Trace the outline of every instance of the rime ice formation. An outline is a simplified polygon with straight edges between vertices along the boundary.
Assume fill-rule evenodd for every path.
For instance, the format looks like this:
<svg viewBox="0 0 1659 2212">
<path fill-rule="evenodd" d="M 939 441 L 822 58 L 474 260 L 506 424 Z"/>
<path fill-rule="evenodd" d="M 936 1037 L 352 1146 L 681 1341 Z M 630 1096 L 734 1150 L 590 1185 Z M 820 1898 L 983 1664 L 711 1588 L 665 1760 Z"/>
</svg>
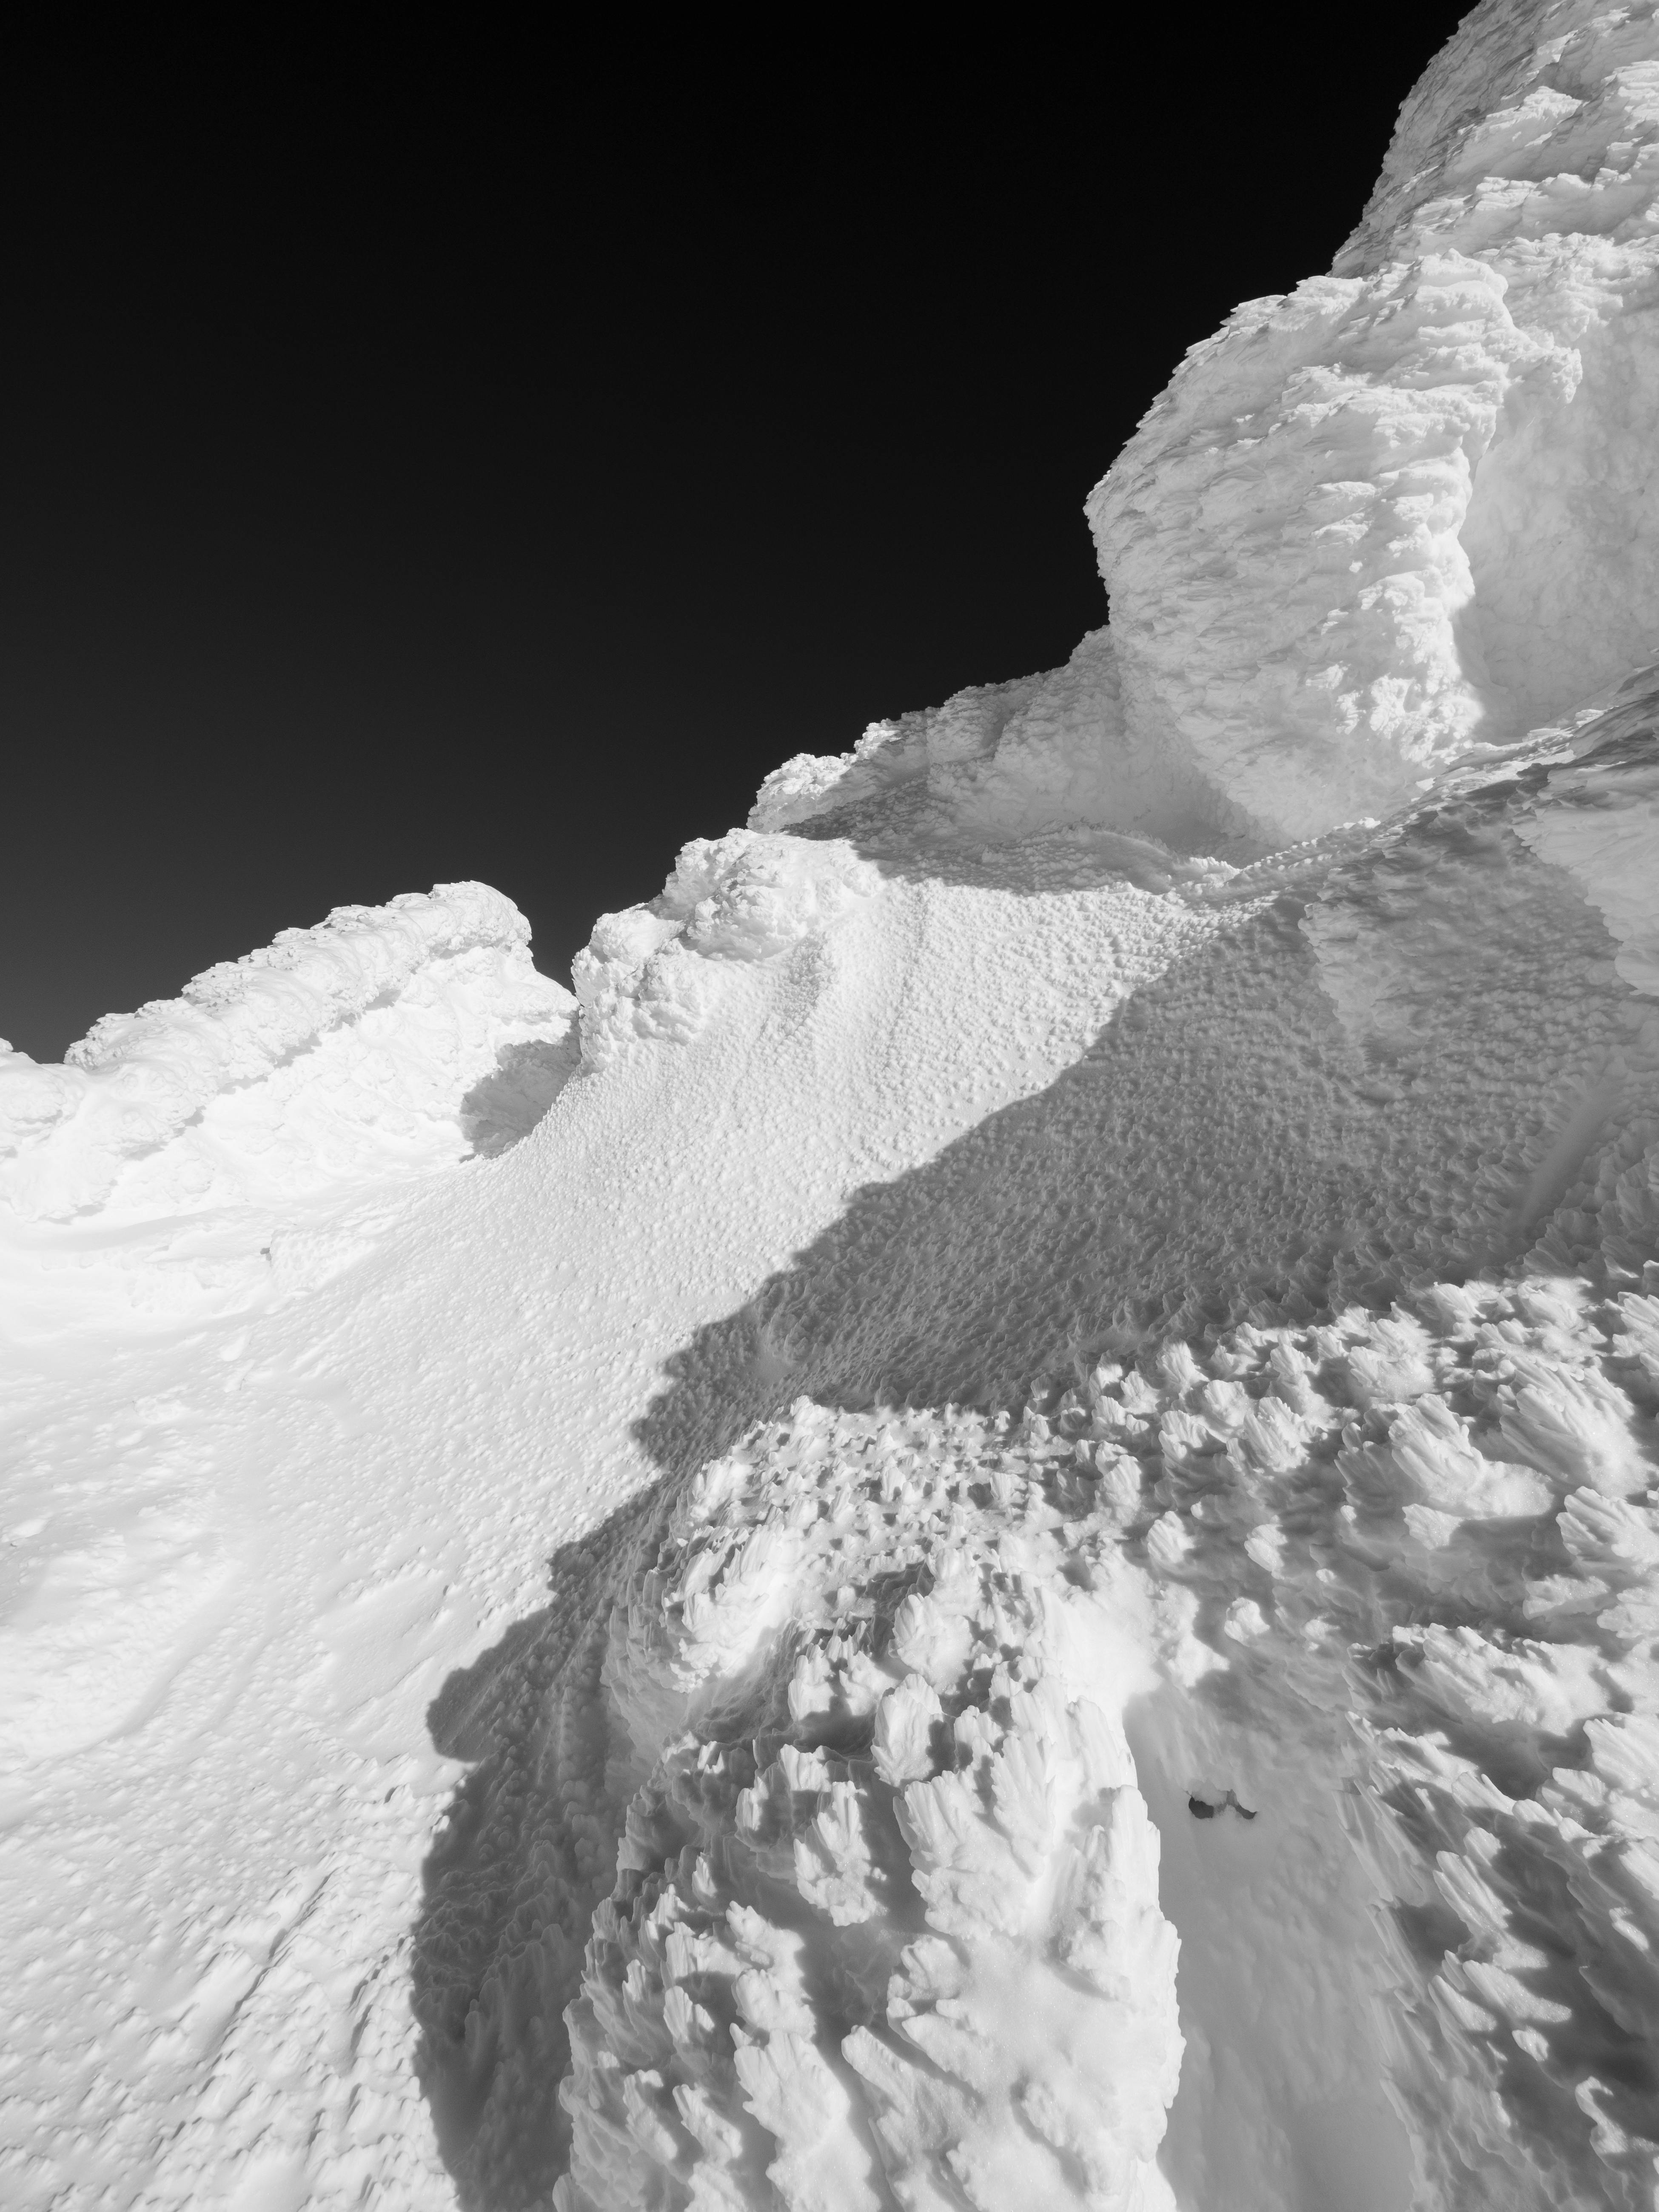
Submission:
<svg viewBox="0 0 1659 2212">
<path fill-rule="evenodd" d="M 1407 102 L 1376 196 L 1332 274 L 1240 311 L 1188 358 L 1089 502 L 1112 614 L 1060 668 L 873 725 L 852 753 L 781 766 L 743 829 L 686 848 L 659 899 L 599 921 L 567 995 L 534 974 L 520 918 L 480 885 L 341 912 L 91 1036 L 61 1069 L 0 1059 L 0 1295 L 7 1316 L 0 1750 L 9 2027 L 3 2193 L 19 2206 L 736 2208 L 1253 2212 L 1651 2206 L 1659 2165 L 1659 671 L 1648 480 L 1659 362 L 1653 286 L 1659 25 L 1633 7 L 1486 4 L 1473 13 Z"/>
<path fill-rule="evenodd" d="M 1127 724 L 1137 742 L 1192 758 L 1236 814 L 1222 817 L 1245 837 L 1309 836 L 1347 815 L 1383 811 L 1473 745 L 1516 738 L 1624 673 L 1653 643 L 1659 568 L 1649 458 L 1659 424 L 1659 365 L 1648 330 L 1659 271 L 1659 89 L 1650 20 L 1640 8 L 1477 8 L 1407 102 L 1372 204 L 1330 276 L 1239 309 L 1220 334 L 1194 349 L 1090 501 L 1103 572 L 1112 592 Z"/>
<path fill-rule="evenodd" d="M 92 1210 L 153 1214 L 269 1194 L 276 1199 L 460 1156 L 465 1134 L 499 1138 L 514 1076 L 528 1087 L 524 1127 L 550 1101 L 522 1048 L 541 1046 L 540 1068 L 574 1012 L 570 997 L 532 967 L 527 925 L 508 901 L 483 884 L 464 884 L 398 898 L 384 908 L 340 908 L 317 928 L 284 930 L 271 946 L 198 975 L 178 1000 L 103 1018 L 59 1066 L 41 1066 L 0 1046 L 0 1192 L 21 1218 L 64 1220 Z"/>
<path fill-rule="evenodd" d="M 845 763 L 793 762 L 769 782 L 757 826 L 794 819 L 925 769 L 953 810 L 1002 787 L 1019 794 L 998 817 L 1018 828 L 1051 805 L 1198 851 L 1258 852 L 1406 802 L 1455 758 L 1517 738 L 1615 680 L 1659 642 L 1659 538 L 1650 457 L 1659 432 L 1659 362 L 1650 328 L 1659 278 L 1659 94 L 1650 21 L 1641 7 L 1513 6 L 1476 8 L 1407 102 L 1372 204 L 1331 274 L 1240 307 L 1220 332 L 1193 349 L 1088 503 L 1114 619 L 1055 677 L 963 694 L 933 715 L 877 725 Z M 1060 742 L 1030 745 L 1033 713 Z"/>
</svg>

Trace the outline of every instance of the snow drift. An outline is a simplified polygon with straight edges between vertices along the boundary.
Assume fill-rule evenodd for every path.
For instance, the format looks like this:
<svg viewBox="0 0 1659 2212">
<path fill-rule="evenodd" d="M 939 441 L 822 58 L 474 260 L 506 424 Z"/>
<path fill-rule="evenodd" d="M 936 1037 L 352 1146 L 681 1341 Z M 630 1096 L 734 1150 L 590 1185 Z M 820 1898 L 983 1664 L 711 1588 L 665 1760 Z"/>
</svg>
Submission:
<svg viewBox="0 0 1659 2212">
<path fill-rule="evenodd" d="M 1486 0 L 1407 101 L 1376 195 L 1332 273 L 1240 310 L 1187 361 L 1088 502 L 1112 614 L 1058 671 L 971 690 L 769 777 L 746 828 L 687 848 L 659 900 L 599 921 L 568 997 L 533 973 L 520 918 L 480 885 L 347 910 L 94 1033 L 61 1070 L 0 1061 L 0 1256 L 17 1319 L 3 1408 L 12 1457 L 1 1753 L 17 2071 L 6 2187 L 17 2203 L 820 2208 L 1650 2206 L 1659 2165 L 1659 698 L 1649 452 L 1659 398 L 1659 29 L 1638 9 Z"/>
</svg>

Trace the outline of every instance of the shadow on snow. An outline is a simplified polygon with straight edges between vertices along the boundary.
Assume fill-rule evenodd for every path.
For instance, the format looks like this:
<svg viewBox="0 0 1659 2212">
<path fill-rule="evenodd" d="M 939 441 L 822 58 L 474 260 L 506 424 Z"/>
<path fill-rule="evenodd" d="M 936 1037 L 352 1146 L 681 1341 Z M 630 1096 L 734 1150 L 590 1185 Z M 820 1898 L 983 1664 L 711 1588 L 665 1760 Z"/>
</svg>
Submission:
<svg viewBox="0 0 1659 2212">
<path fill-rule="evenodd" d="M 562 2010 L 576 1991 L 592 1911 L 611 1887 L 623 1808 L 606 1777 L 612 1756 L 600 1680 L 613 1595 L 653 1547 L 680 1484 L 750 1427 L 803 1395 L 844 1407 L 886 1401 L 1012 1404 L 1073 1359 L 1161 1337 L 1385 1305 L 1414 1282 L 1455 1277 L 1518 1255 L 1530 1229 L 1515 1212 L 1571 1096 L 1616 1030 L 1621 988 L 1585 989 L 1573 950 L 1607 963 L 1602 926 L 1562 874 L 1462 818 L 1429 830 L 1403 881 L 1450 880 L 1458 896 L 1488 898 L 1497 872 L 1525 894 L 1525 921 L 1491 949 L 1466 945 L 1463 1000 L 1376 1046 L 1344 1026 L 1302 921 L 1305 897 L 1285 888 L 1130 1000 L 1083 1058 L 1039 1093 L 991 1114 L 919 1168 L 855 1193 L 842 1216 L 737 1311 L 708 1322 L 675 1357 L 635 1432 L 662 1474 L 654 1486 L 551 1559 L 548 1603 L 445 1685 L 428 1717 L 438 1750 L 471 1762 L 429 1856 L 411 1966 L 421 2076 L 463 2205 L 488 2210 L 544 2201 L 566 2160 L 568 2131 L 556 2098 L 568 2051 Z M 1361 869 L 1338 890 L 1361 932 L 1395 927 L 1399 883 L 1377 884 Z M 1566 1266 L 1594 1250 L 1553 1224 Z"/>
</svg>

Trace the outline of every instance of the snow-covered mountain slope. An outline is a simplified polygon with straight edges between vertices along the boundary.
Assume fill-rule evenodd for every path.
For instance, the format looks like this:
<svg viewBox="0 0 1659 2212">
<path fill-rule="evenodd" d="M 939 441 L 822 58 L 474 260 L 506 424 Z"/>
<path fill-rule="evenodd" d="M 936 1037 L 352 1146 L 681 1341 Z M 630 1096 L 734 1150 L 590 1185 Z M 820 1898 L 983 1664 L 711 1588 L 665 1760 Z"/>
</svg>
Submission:
<svg viewBox="0 0 1659 2212">
<path fill-rule="evenodd" d="M 854 754 L 786 763 L 742 830 L 686 848 L 659 901 L 599 921 L 568 996 L 533 973 L 520 919 L 480 885 L 343 913 L 94 1034 L 61 1070 L 0 1060 L 0 1285 L 6 1311 L 3 1680 L 7 2202 L 25 2205 L 938 2208 L 1077 2204 L 1193 2212 L 1651 2205 L 1659 2160 L 1659 709 L 1645 423 L 1659 380 L 1649 203 L 1659 27 L 1634 8 L 1488 0 L 1408 101 L 1378 192 L 1334 275 L 1245 309 L 1188 360 L 1090 502 L 1112 609 L 1066 666 L 873 726 Z"/>
</svg>

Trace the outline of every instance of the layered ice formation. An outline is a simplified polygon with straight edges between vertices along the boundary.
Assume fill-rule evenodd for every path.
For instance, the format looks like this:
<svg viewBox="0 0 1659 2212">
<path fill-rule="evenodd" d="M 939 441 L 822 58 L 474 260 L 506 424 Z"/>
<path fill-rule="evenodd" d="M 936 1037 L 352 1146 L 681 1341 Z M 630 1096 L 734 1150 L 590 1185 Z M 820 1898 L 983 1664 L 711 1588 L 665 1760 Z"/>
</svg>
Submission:
<svg viewBox="0 0 1659 2212">
<path fill-rule="evenodd" d="M 21 2206 L 732 2208 L 1312 2212 L 1653 2205 L 1659 2166 L 1659 528 L 1648 507 L 1659 383 L 1659 23 L 1634 6 L 1485 0 L 1407 100 L 1377 191 L 1331 274 L 1240 310 L 1187 361 L 1088 502 L 1111 611 L 1064 666 L 874 724 L 848 755 L 786 762 L 741 830 L 688 847 L 657 901 L 599 921 L 568 995 L 535 974 L 518 915 L 477 884 L 339 913 L 93 1034 L 59 1069 L 0 1058 L 0 1286 L 8 1310 L 0 1735 L 10 2021 L 5 2198 Z"/>
</svg>

